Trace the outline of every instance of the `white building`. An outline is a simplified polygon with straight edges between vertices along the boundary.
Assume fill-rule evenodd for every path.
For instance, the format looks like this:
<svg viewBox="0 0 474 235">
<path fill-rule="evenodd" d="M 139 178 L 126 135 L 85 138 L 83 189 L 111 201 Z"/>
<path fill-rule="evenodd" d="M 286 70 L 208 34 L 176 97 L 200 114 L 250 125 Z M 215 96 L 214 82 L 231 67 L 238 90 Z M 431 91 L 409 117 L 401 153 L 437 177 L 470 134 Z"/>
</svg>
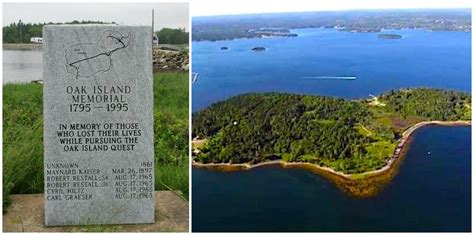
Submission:
<svg viewBox="0 0 474 235">
<path fill-rule="evenodd" d="M 43 38 L 39 37 L 32 37 L 30 40 L 31 43 L 37 43 L 42 44 L 43 42 Z"/>
</svg>

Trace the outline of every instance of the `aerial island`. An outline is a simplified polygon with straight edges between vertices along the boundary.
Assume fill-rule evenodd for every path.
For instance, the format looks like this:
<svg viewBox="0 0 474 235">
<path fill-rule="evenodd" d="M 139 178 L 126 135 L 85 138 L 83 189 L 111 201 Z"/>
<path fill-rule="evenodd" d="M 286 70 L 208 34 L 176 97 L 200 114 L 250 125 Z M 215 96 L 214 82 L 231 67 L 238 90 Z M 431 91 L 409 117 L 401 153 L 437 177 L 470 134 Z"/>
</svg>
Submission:
<svg viewBox="0 0 474 235">
<path fill-rule="evenodd" d="M 413 89 L 390 90 L 377 97 L 373 96 L 369 99 L 357 100 L 348 100 L 340 98 L 282 93 L 253 93 L 236 96 L 224 101 L 219 102 L 193 114 L 193 165 L 198 166 L 239 166 L 243 168 L 250 168 L 271 163 L 288 164 L 308 164 L 330 173 L 349 179 L 360 179 L 373 172 L 381 172 L 387 170 L 400 156 L 403 146 L 411 134 L 419 127 L 432 124 L 457 125 L 470 125 L 471 113 L 471 95 L 463 92 L 425 88 L 411 88 Z"/>
<path fill-rule="evenodd" d="M 289 29 L 279 28 L 260 28 L 258 29 L 250 29 L 249 32 L 259 36 L 260 37 L 264 38 L 267 37 L 297 37 L 298 35 L 294 33 L 291 33 Z"/>
<path fill-rule="evenodd" d="M 402 37 L 401 35 L 395 34 L 380 34 L 379 33 L 378 38 L 383 39 L 401 39 Z"/>
<path fill-rule="evenodd" d="M 250 50 L 255 51 L 264 51 L 267 49 L 265 47 L 257 46 L 259 47 L 254 47 Z"/>
</svg>

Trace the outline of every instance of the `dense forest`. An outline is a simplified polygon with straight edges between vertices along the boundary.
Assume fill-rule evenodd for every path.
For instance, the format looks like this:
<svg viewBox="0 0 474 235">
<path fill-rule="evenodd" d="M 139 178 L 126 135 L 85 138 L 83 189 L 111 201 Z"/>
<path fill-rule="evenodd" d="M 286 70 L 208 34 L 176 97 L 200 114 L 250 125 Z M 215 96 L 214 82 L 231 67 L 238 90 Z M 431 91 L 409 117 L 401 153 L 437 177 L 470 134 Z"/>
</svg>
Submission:
<svg viewBox="0 0 474 235">
<path fill-rule="evenodd" d="M 254 163 L 279 159 L 291 162 L 308 162 L 330 167 L 336 170 L 348 173 L 357 173 L 377 169 L 385 165 L 387 158 L 391 156 L 396 146 L 396 141 L 401 130 L 396 128 L 394 123 L 400 123 L 400 120 L 447 120 L 470 119 L 470 95 L 458 92 L 420 88 L 407 90 L 391 91 L 382 95 L 379 99 L 385 105 L 373 106 L 367 100 L 353 101 L 329 97 L 277 93 L 249 94 L 241 95 L 216 103 L 205 109 L 193 114 L 193 138 L 208 140 L 200 149 L 194 160 L 203 163 Z"/>
<path fill-rule="evenodd" d="M 404 89 L 396 91 L 392 90 L 381 95 L 380 100 L 387 103 L 389 110 L 394 113 L 398 113 L 405 118 L 409 116 L 416 116 L 432 120 L 440 120 L 444 121 L 466 119 L 470 119 L 471 115 L 471 97 L 469 94 L 450 90 L 439 90 L 433 89 L 421 88 L 416 90 Z"/>
</svg>

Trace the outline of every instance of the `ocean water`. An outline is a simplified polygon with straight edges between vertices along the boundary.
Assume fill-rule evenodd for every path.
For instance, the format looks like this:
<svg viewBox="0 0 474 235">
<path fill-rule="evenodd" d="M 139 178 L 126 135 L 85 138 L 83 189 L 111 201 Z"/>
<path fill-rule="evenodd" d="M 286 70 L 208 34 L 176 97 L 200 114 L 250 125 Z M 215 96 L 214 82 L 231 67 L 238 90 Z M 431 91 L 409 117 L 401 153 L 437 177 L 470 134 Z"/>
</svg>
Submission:
<svg viewBox="0 0 474 235">
<path fill-rule="evenodd" d="M 10 83 L 28 83 L 35 80 L 42 80 L 43 76 L 42 72 L 43 60 L 43 55 L 42 50 L 3 50 L 3 84 Z"/>
<path fill-rule="evenodd" d="M 193 42 L 192 50 L 192 71 L 199 74 L 197 82 L 192 85 L 193 111 L 200 110 L 216 102 L 242 93 L 272 91 L 334 96 L 352 99 L 366 98 L 369 94 L 378 95 L 386 90 L 408 87 L 428 87 L 454 89 L 471 92 L 471 34 L 463 32 L 434 32 L 418 29 L 389 30 L 384 32 L 402 35 L 402 40 L 378 39 L 378 33 L 358 33 L 342 32 L 332 29 L 313 28 L 292 30 L 299 37 L 287 38 L 240 39 L 212 42 Z M 312 80 L 303 78 L 315 76 L 356 76 L 356 80 Z M 251 47 L 262 46 L 268 49 L 262 52 L 251 51 Z M 224 46 L 229 47 L 228 51 L 219 49 Z"/>
<path fill-rule="evenodd" d="M 354 198 L 342 192 L 326 179 L 314 173 L 300 169 L 283 169 L 277 166 L 268 166 L 247 171 L 225 172 L 195 168 L 192 171 L 192 231 L 471 231 L 471 127 L 428 126 L 417 130 L 398 173 L 390 184 L 376 197 L 367 199 Z"/>
<path fill-rule="evenodd" d="M 324 178 L 309 171 L 298 169 L 283 169 L 277 166 L 268 166 L 249 171 L 227 172 L 193 168 L 192 201 L 193 231 L 471 231 L 471 127 L 452 127 L 431 126 L 416 130 L 414 140 L 398 173 L 390 184 L 374 198 L 360 199 L 345 194 Z M 200 75 L 197 82 L 192 85 L 193 99 L 193 112 L 202 109 L 218 101 L 246 92 L 268 92 L 273 91 L 333 96 L 351 99 L 367 98 L 369 94 L 378 95 L 386 90 L 410 87 L 428 87 L 450 89 L 471 92 L 471 34 L 462 32 L 436 32 L 408 29 L 384 31 L 403 35 L 401 40 L 378 39 L 376 33 L 351 33 L 319 28 L 291 30 L 300 36 L 293 38 L 242 39 L 212 42 L 193 42 L 192 70 Z M 355 76 L 356 80 L 304 79 L 315 76 Z M 268 48 L 263 52 L 250 51 L 256 45 Z M 230 50 L 219 50 L 224 46 Z"/>
</svg>

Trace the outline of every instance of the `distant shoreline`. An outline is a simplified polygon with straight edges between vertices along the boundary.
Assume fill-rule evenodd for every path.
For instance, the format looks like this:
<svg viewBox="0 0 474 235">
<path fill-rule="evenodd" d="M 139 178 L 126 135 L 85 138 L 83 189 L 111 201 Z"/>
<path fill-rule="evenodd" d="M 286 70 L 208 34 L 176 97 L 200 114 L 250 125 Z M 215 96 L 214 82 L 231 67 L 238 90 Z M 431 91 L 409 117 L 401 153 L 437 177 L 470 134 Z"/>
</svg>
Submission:
<svg viewBox="0 0 474 235">
<path fill-rule="evenodd" d="M 360 29 L 344 28 L 333 27 L 321 26 L 317 26 L 313 27 L 289 27 L 290 32 L 295 30 L 308 29 L 331 29 L 337 32 L 358 33 L 363 33 L 361 34 L 370 33 L 378 33 L 377 37 L 380 39 L 402 39 L 403 35 L 393 34 L 401 37 L 392 38 L 384 36 L 380 37 L 380 35 L 388 35 L 383 31 L 389 30 L 389 31 L 412 30 L 423 30 L 429 32 L 460 32 L 471 33 L 470 28 L 468 31 L 459 29 L 460 30 L 438 29 L 432 29 L 428 27 L 411 27 L 389 28 L 382 28 L 375 30 Z M 246 35 L 244 36 L 238 36 L 223 38 L 208 38 L 204 39 L 202 38 L 192 39 L 193 42 L 223 42 L 236 40 L 243 39 L 259 39 L 276 38 L 271 36 L 265 37 L 260 36 L 262 35 Z M 295 34 L 298 35 L 292 37 L 298 37 L 301 35 Z"/>
<path fill-rule="evenodd" d="M 3 46 L 3 50 L 41 50 L 43 46 L 42 46 L 43 44 L 24 43 L 4 43 Z"/>
<path fill-rule="evenodd" d="M 243 163 L 236 164 L 226 163 L 208 163 L 206 164 L 193 161 L 192 163 L 193 167 L 222 169 L 249 170 L 268 165 L 275 165 L 275 164 L 284 166 L 305 167 L 309 167 L 329 173 L 333 175 L 339 176 L 349 180 L 356 180 L 363 179 L 368 177 L 382 174 L 390 170 L 403 156 L 399 155 L 390 157 L 386 165 L 379 169 L 362 173 L 348 174 L 337 171 L 329 167 L 326 167 L 311 163 L 303 162 L 286 162 L 282 160 L 276 160 L 263 162 L 255 164 Z M 471 125 L 471 121 L 423 121 L 412 126 L 403 132 L 401 137 L 397 143 L 408 143 L 408 140 L 417 129 L 430 125 L 449 126 L 466 126 Z M 403 144 L 400 148 L 400 153 L 403 153 L 403 149 L 410 144 Z"/>
</svg>

